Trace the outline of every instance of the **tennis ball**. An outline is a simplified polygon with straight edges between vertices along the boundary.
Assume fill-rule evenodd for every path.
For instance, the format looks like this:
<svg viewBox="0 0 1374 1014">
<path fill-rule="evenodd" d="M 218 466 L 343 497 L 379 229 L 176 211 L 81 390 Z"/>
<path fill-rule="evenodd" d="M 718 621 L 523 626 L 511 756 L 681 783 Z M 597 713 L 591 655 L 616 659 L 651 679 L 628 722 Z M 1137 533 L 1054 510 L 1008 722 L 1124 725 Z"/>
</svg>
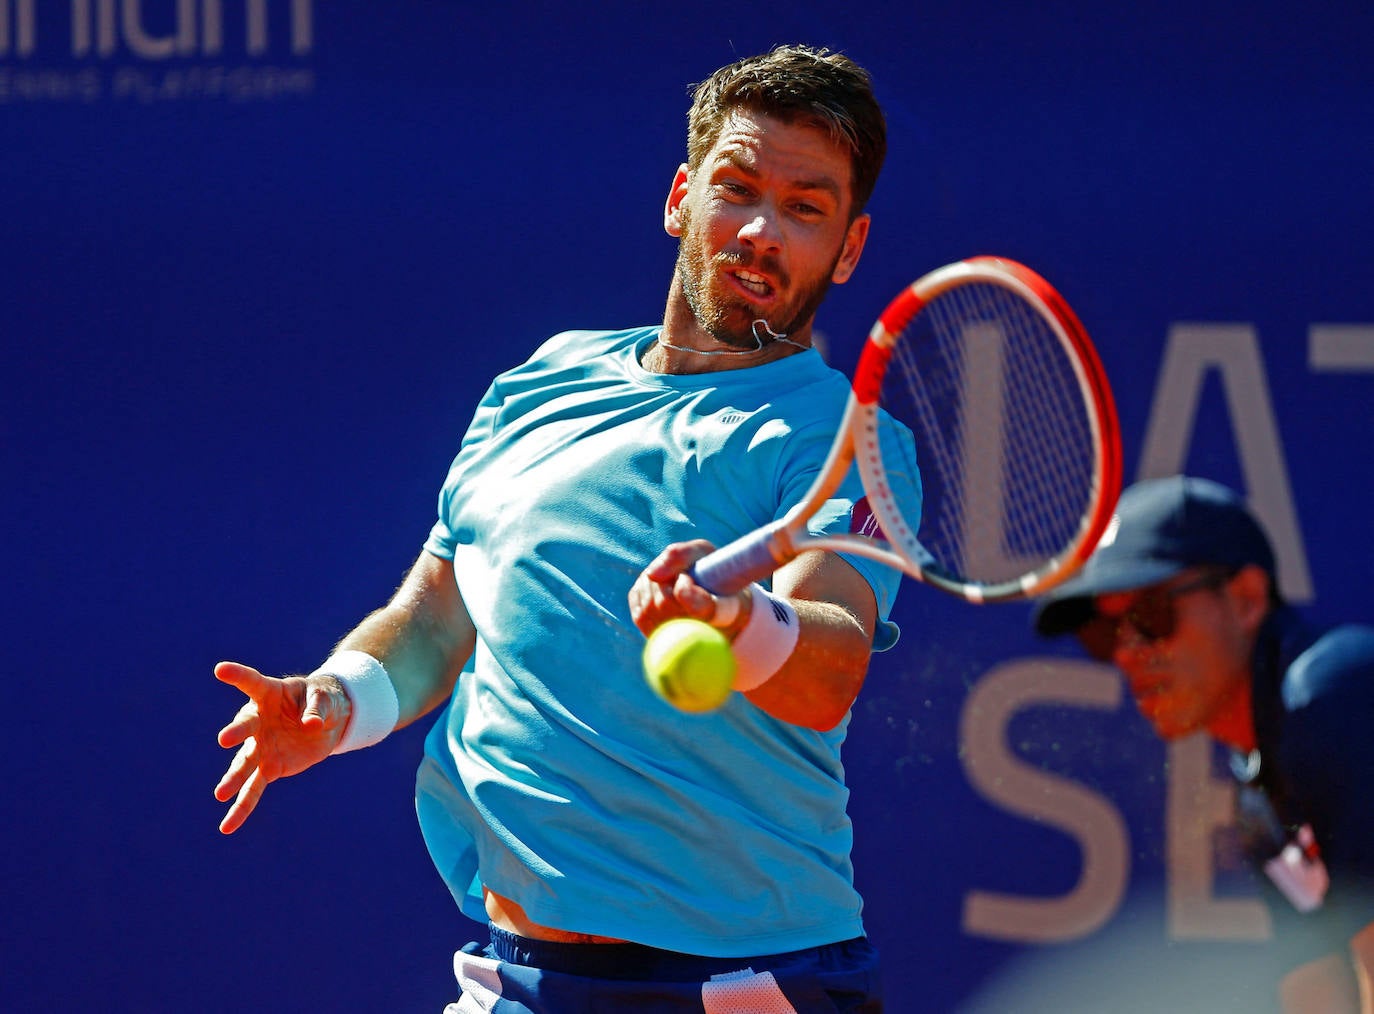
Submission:
<svg viewBox="0 0 1374 1014">
<path fill-rule="evenodd" d="M 677 618 L 664 623 L 649 635 L 643 650 L 643 667 L 646 680 L 658 695 L 680 710 L 691 713 L 705 713 L 719 708 L 730 695 L 737 666 L 729 641 L 719 630 L 699 620 L 688 618 Z"/>
</svg>

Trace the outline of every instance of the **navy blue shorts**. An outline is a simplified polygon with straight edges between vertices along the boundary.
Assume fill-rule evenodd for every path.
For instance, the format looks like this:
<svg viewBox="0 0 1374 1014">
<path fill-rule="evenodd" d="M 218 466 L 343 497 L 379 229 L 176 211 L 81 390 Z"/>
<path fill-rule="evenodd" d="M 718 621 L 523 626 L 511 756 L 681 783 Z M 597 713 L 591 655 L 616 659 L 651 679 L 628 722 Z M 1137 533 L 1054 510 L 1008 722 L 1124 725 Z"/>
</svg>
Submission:
<svg viewBox="0 0 1374 1014">
<path fill-rule="evenodd" d="M 490 945 L 468 944 L 455 957 L 455 973 L 463 995 L 444 1014 L 569 1014 L 624 1011 L 653 1014 L 877 1014 L 882 1010 L 877 950 L 864 938 L 788 953 L 742 958 L 716 958 L 682 954 L 634 944 L 567 944 L 531 940 L 492 927 Z"/>
</svg>

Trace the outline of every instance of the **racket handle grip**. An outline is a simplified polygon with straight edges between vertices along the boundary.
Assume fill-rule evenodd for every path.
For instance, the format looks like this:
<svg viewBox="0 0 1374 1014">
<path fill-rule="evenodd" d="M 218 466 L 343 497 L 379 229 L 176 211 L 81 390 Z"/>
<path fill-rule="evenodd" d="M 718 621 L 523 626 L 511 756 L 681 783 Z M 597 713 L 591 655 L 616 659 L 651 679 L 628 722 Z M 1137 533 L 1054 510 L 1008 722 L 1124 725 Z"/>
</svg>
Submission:
<svg viewBox="0 0 1374 1014">
<path fill-rule="evenodd" d="M 750 533 L 710 553 L 696 562 L 689 573 L 699 585 L 716 595 L 729 595 L 740 591 L 750 584 L 770 575 L 782 563 L 774 555 L 774 529 L 766 528 Z"/>
</svg>

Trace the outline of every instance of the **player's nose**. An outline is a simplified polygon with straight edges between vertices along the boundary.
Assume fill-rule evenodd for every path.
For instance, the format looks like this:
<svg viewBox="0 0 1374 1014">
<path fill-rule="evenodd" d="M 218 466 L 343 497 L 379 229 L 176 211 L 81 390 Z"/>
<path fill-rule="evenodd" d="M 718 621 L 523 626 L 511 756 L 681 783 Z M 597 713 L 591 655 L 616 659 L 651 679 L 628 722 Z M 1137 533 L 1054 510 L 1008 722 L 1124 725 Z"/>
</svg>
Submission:
<svg viewBox="0 0 1374 1014">
<path fill-rule="evenodd" d="M 781 246 L 781 233 L 777 226 L 776 217 L 770 212 L 760 211 L 741 227 L 738 234 L 741 241 L 761 252 L 777 251 Z"/>
</svg>

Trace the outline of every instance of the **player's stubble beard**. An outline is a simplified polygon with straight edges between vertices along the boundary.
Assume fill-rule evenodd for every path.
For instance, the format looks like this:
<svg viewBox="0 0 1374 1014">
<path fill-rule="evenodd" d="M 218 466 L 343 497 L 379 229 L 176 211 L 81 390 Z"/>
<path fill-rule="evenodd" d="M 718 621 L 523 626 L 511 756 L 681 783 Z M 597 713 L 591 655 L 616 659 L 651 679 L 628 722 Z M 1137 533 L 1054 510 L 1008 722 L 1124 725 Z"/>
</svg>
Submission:
<svg viewBox="0 0 1374 1014">
<path fill-rule="evenodd" d="M 790 289 L 790 276 L 780 270 L 775 258 L 769 256 L 757 257 L 750 252 L 720 253 L 709 259 L 701 247 L 694 243 L 689 210 L 684 204 L 680 209 L 681 234 L 675 268 L 684 298 L 697 323 L 719 342 L 737 350 L 754 350 L 759 346 L 753 323 L 761 317 L 757 309 L 746 300 L 724 297 L 710 291 L 709 284 L 713 268 L 726 266 L 735 268 L 756 269 L 777 279 L 782 287 Z M 840 249 L 822 276 L 801 291 L 795 310 L 785 305 L 768 318 L 762 318 L 773 332 L 785 336 L 795 334 L 809 323 L 828 293 L 834 270 L 842 253 Z"/>
</svg>

